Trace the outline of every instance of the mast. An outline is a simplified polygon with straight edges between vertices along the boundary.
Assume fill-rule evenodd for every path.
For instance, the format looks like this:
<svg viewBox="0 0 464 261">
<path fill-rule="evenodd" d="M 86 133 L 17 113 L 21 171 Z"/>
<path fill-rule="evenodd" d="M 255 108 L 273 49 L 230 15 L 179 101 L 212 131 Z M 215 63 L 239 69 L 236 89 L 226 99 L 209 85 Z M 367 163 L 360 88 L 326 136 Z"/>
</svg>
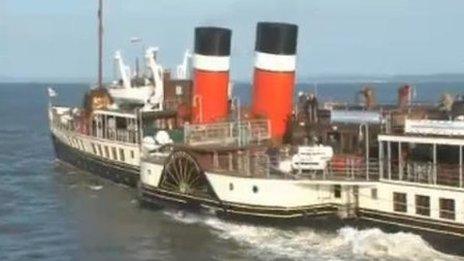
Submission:
<svg viewBox="0 0 464 261">
<path fill-rule="evenodd" d="M 103 21 L 102 23 L 103 17 L 102 9 L 103 5 L 103 0 L 99 0 L 98 17 L 99 26 L 98 29 L 98 88 L 103 88 L 102 77 L 103 79 L 102 73 L 103 75 L 103 64 L 102 60 L 103 52 Z"/>
</svg>

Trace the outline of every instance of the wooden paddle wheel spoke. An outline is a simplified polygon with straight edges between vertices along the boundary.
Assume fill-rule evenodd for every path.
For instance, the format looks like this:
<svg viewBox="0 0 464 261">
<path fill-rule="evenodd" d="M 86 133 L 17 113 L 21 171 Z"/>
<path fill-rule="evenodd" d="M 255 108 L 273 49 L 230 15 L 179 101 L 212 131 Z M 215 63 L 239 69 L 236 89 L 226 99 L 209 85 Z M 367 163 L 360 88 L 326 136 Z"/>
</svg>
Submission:
<svg viewBox="0 0 464 261">
<path fill-rule="evenodd" d="M 200 177 L 199 176 L 195 176 L 191 178 L 194 179 L 190 181 L 189 179 L 190 183 L 191 182 L 192 185 L 198 183 L 196 182 L 200 181 Z"/>
<path fill-rule="evenodd" d="M 173 181 L 174 182 L 177 184 L 179 184 L 179 180 L 177 179 L 176 178 L 174 174 L 171 174 L 173 173 L 169 170 L 172 169 L 168 166 L 170 165 L 166 166 L 169 168 L 165 168 L 165 171 L 167 174 Z"/>
<path fill-rule="evenodd" d="M 182 163 L 183 159 L 184 159 L 186 158 L 181 158 L 179 159 L 178 160 L 179 170 L 181 177 L 182 175 L 182 180 L 186 181 L 185 180 L 187 179 L 187 175 L 186 175 L 185 171 L 188 167 L 188 162 L 185 163 L 185 165 Z"/>
<path fill-rule="evenodd" d="M 178 188 L 179 187 L 175 185 L 168 182 L 167 182 L 163 185 L 167 188 L 177 190 Z"/>
<path fill-rule="evenodd" d="M 194 158 L 188 153 L 184 151 L 174 151 L 166 160 L 159 186 L 159 187 L 168 191 L 205 198 L 212 198 L 216 196 L 209 186 L 207 178 Z"/>
</svg>

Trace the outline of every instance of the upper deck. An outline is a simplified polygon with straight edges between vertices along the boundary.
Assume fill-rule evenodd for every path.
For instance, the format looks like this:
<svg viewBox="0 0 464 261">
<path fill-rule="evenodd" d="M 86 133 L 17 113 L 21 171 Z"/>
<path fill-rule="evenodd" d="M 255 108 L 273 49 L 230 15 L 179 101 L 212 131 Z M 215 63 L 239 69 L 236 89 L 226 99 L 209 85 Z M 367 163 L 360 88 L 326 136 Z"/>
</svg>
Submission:
<svg viewBox="0 0 464 261">
<path fill-rule="evenodd" d="M 137 109 L 132 110 L 134 111 L 115 109 L 104 109 L 94 110 L 90 116 L 86 116 L 84 110 L 76 108 L 57 106 L 53 106 L 49 108 L 50 126 L 53 129 L 68 132 L 73 132 L 77 134 L 93 137 L 99 139 L 125 143 L 136 144 L 140 143 L 138 128 L 139 123 L 137 115 Z"/>
<path fill-rule="evenodd" d="M 380 167 L 380 175 L 382 179 L 395 181 L 419 183 L 436 186 L 449 186 L 462 188 L 464 185 L 463 169 L 464 125 L 464 121 L 452 120 L 418 120 L 406 119 L 403 133 L 387 133 L 378 136 Z"/>
<path fill-rule="evenodd" d="M 374 159 L 370 160 L 368 164 L 365 163 L 364 159 L 347 156 L 343 157 L 338 157 L 336 160 L 330 161 L 325 169 L 321 171 L 306 171 L 302 170 L 288 171 L 283 170 L 282 165 L 288 163 L 289 158 L 277 151 L 271 151 L 264 145 L 258 145 L 252 144 L 244 146 L 231 145 L 219 146 L 202 145 L 204 146 L 181 144 L 165 145 L 156 152 L 152 153 L 144 151 L 142 161 L 163 166 L 168 165 L 170 160 L 169 155 L 174 151 L 182 150 L 193 156 L 203 171 L 222 175 L 247 178 L 270 179 L 295 180 L 304 180 L 313 181 L 319 183 L 335 183 L 354 184 L 358 182 L 363 183 L 379 180 L 379 163 Z"/>
</svg>

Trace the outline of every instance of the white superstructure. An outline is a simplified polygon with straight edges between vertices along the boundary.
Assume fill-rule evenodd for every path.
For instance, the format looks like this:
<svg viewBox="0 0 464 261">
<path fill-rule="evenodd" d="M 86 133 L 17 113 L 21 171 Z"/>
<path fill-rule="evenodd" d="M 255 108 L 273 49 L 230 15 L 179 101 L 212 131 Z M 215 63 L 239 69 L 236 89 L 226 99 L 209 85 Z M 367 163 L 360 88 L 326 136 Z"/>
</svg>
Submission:
<svg viewBox="0 0 464 261">
<path fill-rule="evenodd" d="M 177 152 L 179 149 L 158 152 L 152 156 L 145 156 L 141 163 L 141 175 L 142 191 L 162 201 L 176 201 L 185 204 L 200 202 L 202 207 L 219 213 L 224 212 L 248 216 L 278 218 L 289 218 L 329 214 L 335 214 L 343 218 L 356 216 L 361 219 L 431 232 L 464 237 L 464 208 L 463 157 L 464 136 L 432 136 L 425 131 L 420 133 L 388 134 L 378 135 L 379 159 L 371 158 L 366 161 L 361 157 L 348 157 L 341 161 L 339 156 L 334 158 L 332 147 L 326 146 L 301 146 L 293 157 L 292 166 L 302 168 L 302 162 L 311 163 L 305 170 L 321 170 L 304 176 L 299 173 L 282 172 L 281 163 L 273 163 L 269 156 L 244 149 L 236 152 L 212 148 L 210 156 L 204 152 L 198 153 L 194 147 L 185 148 L 184 154 Z M 205 167 L 203 175 L 199 170 L 197 178 L 191 178 L 205 183 L 201 193 L 194 192 L 197 184 L 190 184 L 190 178 L 184 179 L 183 174 L 176 178 L 166 178 L 170 175 L 176 176 L 176 171 L 182 172 L 182 166 L 178 169 L 169 167 L 170 162 L 186 162 L 192 159 L 198 160 L 198 164 Z M 443 146 L 455 153 L 456 162 L 446 164 L 440 161 L 447 157 L 439 157 L 437 150 Z M 430 146 L 430 161 L 413 158 L 412 153 L 421 154 L 410 149 L 422 149 L 423 145 Z M 449 132 L 458 133 L 459 123 L 448 123 Z M 440 123 L 428 120 L 427 124 L 435 125 Z M 210 165 L 205 164 L 205 159 L 211 159 Z"/>
</svg>

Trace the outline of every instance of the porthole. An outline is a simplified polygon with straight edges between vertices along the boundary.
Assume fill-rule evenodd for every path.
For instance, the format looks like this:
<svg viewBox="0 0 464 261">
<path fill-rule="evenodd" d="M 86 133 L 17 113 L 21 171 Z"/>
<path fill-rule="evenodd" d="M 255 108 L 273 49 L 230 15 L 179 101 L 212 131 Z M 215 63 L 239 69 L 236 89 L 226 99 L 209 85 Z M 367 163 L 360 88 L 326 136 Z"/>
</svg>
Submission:
<svg viewBox="0 0 464 261">
<path fill-rule="evenodd" d="M 252 189 L 253 192 L 256 193 L 258 192 L 258 188 L 255 184 Z"/>
<path fill-rule="evenodd" d="M 229 189 L 231 192 L 234 188 L 234 187 L 233 183 L 229 183 Z"/>
</svg>

